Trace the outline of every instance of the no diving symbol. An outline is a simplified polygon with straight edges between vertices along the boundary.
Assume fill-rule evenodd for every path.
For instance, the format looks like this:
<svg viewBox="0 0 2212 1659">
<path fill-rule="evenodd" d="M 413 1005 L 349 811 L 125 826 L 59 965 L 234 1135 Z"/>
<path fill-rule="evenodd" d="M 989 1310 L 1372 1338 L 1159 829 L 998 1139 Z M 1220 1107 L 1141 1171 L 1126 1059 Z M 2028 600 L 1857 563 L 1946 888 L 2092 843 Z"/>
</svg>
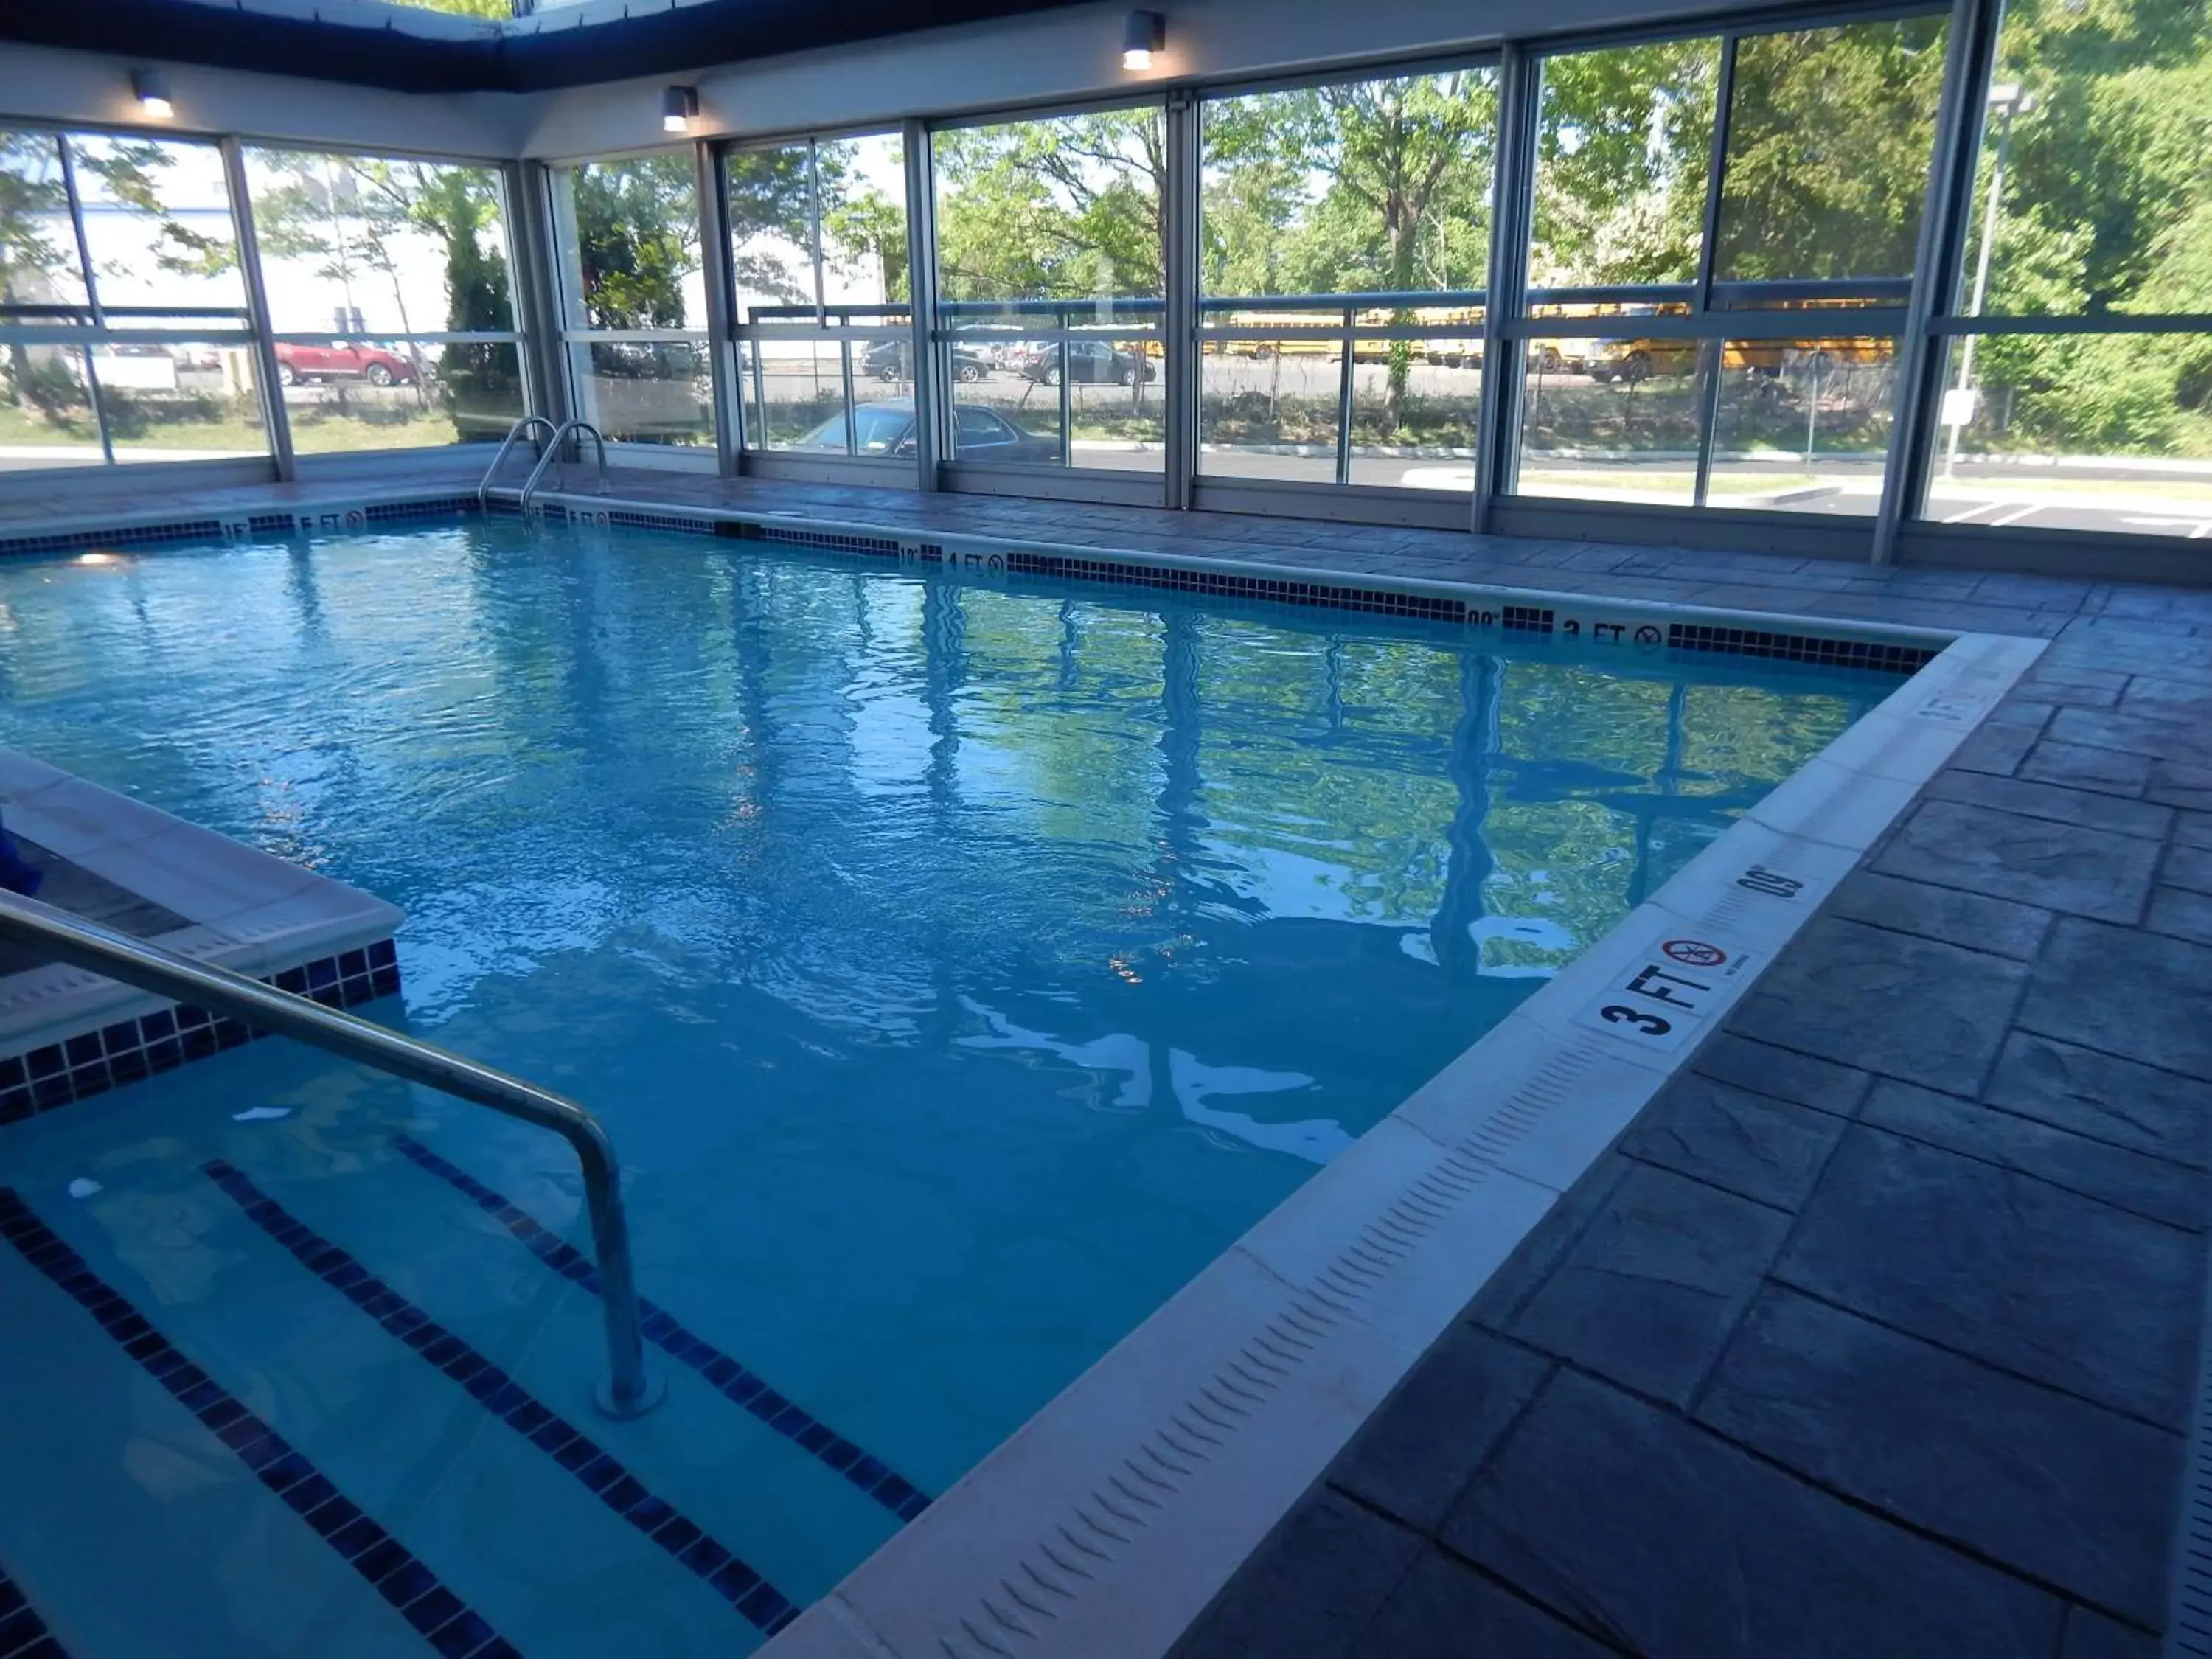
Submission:
<svg viewBox="0 0 2212 1659">
<path fill-rule="evenodd" d="M 1692 966 L 1709 968 L 1722 966 L 1728 961 L 1728 953 L 1722 948 L 1702 941 L 1686 939 L 1675 939 L 1663 942 L 1662 951 L 1674 961 Z"/>
</svg>

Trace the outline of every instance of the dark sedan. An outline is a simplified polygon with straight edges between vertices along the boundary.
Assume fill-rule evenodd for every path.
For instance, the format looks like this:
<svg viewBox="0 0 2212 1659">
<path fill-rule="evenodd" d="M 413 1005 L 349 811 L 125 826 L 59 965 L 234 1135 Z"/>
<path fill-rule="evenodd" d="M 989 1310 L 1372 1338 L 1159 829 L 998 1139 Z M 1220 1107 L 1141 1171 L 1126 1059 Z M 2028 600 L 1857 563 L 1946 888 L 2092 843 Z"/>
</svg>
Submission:
<svg viewBox="0 0 2212 1659">
<path fill-rule="evenodd" d="M 894 382 L 911 379 L 911 352 L 908 341 L 886 338 L 868 348 L 860 362 L 863 372 L 882 380 Z M 980 381 L 988 372 L 988 364 L 973 350 L 956 346 L 950 349 L 953 376 L 962 382 Z"/>
<path fill-rule="evenodd" d="M 993 409 L 963 404 L 954 409 L 958 459 L 969 462 L 1059 465 L 1061 458 L 1055 441 L 1025 431 Z M 910 399 L 894 399 L 860 404 L 852 411 L 853 453 L 872 457 L 902 457 L 915 453 L 915 407 Z M 846 454 L 848 420 L 842 413 L 821 423 L 792 446 L 796 451 Z"/>
<path fill-rule="evenodd" d="M 1114 384 L 1128 386 L 1157 379 L 1157 368 L 1144 356 L 1120 349 L 1101 341 L 1071 339 L 1065 342 L 1066 372 L 1072 384 Z M 1060 349 L 1054 346 L 1042 347 L 1022 366 L 1021 374 L 1035 384 L 1058 386 L 1061 374 Z"/>
</svg>

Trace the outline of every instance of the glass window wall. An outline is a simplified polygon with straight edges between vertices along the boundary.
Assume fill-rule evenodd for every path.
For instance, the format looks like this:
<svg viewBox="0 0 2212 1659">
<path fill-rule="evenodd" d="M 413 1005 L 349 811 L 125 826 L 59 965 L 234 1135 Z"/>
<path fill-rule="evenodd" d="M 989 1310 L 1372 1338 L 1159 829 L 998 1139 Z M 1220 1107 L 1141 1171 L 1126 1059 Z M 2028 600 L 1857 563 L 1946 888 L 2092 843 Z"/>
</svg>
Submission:
<svg viewBox="0 0 2212 1659">
<path fill-rule="evenodd" d="M 501 177 L 495 168 L 325 152 L 251 148 L 245 155 L 280 386 L 295 452 L 304 454 L 499 441 L 524 410 Z"/>
<path fill-rule="evenodd" d="M 809 140 L 769 149 L 732 150 L 724 160 L 747 447 L 824 458 L 890 459 L 914 453 L 914 372 L 903 143 L 896 133 Z"/>
<path fill-rule="evenodd" d="M 1942 322 L 1941 403 L 1932 433 L 1923 518 L 1939 524 L 2212 538 L 2212 12 L 2197 0 L 2011 0 L 2006 7 L 1981 126 L 1970 233 L 1954 306 Z"/>
<path fill-rule="evenodd" d="M 1146 106 L 944 130 L 934 137 L 940 363 L 952 410 L 951 458 L 968 465 L 1039 466 L 1161 474 L 1165 464 L 1165 416 L 1161 380 L 1168 160 L 1164 111 Z"/>
<path fill-rule="evenodd" d="M 686 149 L 557 167 L 550 178 L 569 388 L 576 416 L 597 427 L 608 442 L 711 448 L 716 439 L 696 178 L 692 152 Z"/>
<path fill-rule="evenodd" d="M 1423 75 L 1356 80 L 1210 99 L 1201 106 L 1200 473 L 1297 482 L 1471 491 L 1481 387 L 1498 95 L 1497 71 L 1486 64 Z"/>
</svg>

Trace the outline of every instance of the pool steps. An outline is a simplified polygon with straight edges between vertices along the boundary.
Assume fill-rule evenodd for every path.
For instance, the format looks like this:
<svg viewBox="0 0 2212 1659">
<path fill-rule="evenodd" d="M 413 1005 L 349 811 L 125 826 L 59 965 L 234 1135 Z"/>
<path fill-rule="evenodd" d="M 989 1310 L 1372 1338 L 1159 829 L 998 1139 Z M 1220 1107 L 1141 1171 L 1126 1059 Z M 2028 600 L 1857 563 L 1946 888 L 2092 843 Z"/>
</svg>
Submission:
<svg viewBox="0 0 2212 1659">
<path fill-rule="evenodd" d="M 136 1163 L 60 1188 L 0 1180 L 0 1291 L 14 1352 L 41 1358 L 0 1373 L 0 1499 L 60 1511 L 55 1524 L 9 1532 L 0 1565 L 53 1645 L 23 1659 L 143 1659 L 149 1617 L 191 1633 L 162 1659 L 445 1655 L 459 1659 L 747 1652 L 829 1586 L 795 1562 L 837 1557 L 781 1540 L 790 1515 L 823 1513 L 864 1548 L 882 1541 L 927 1496 L 786 1398 L 799 1423 L 761 1419 L 716 1384 L 721 1371 L 670 1365 L 670 1401 L 650 1418 L 610 1424 L 588 1404 L 599 1357 L 595 1298 L 482 1200 L 524 1213 L 418 1133 L 337 1150 L 280 1105 L 191 1136 L 193 1155 Z M 112 1557 L 135 1577 L 158 1559 L 147 1601 L 118 1607 L 103 1569 Z M 483 1536 L 494 1514 L 514 1517 L 505 1549 Z"/>
</svg>

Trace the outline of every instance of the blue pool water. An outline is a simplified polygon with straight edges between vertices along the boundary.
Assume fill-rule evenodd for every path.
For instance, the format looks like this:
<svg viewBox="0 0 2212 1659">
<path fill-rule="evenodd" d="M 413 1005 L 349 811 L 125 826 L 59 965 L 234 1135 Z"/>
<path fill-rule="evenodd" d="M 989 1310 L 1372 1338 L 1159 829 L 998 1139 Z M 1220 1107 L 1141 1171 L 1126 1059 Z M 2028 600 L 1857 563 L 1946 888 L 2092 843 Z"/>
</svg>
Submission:
<svg viewBox="0 0 2212 1659">
<path fill-rule="evenodd" d="M 975 580 L 700 538 L 545 530 L 496 521 L 398 534 L 0 565 L 0 741 L 398 902 L 405 1000 L 371 1012 L 576 1097 L 604 1117 L 623 1155 L 644 1292 L 801 1412 L 778 1427 L 676 1366 L 669 1405 L 636 1425 L 598 1425 L 582 1405 L 599 1364 L 592 1300 L 491 1214 L 501 1197 L 579 1239 L 574 1165 L 558 1140 L 295 1048 L 267 1042 L 0 1131 L 0 1179 L 192 1360 L 265 1418 L 532 1659 L 741 1651 L 751 1623 L 279 1246 L 250 1206 L 258 1192 L 512 1373 L 798 1605 L 816 1598 L 900 1523 L 890 1504 L 801 1438 L 816 1422 L 924 1493 L 939 1492 L 1225 1246 L 1624 914 L 1896 682 L 1869 674 L 1650 656 L 1318 611 L 1202 605 L 1147 591 Z M 117 1354 L 77 1331 L 34 1378 L 0 1378 L 0 1419 L 29 1419 L 56 1377 L 114 1416 L 54 1435 L 0 1434 L 0 1561 L 67 1583 L 78 1537 L 185 1540 L 256 1524 L 275 1502 L 216 1460 L 200 1486 L 134 1467 L 125 1444 L 179 1433 L 158 1389 L 106 1378 Z M 356 1586 L 307 1575 L 285 1591 L 179 1580 L 173 1597 L 233 1596 L 204 1644 L 176 1633 L 164 1654 L 383 1650 L 373 1620 L 340 1617 Z M 0 1297 L 66 1325 L 13 1252 L 0 1250 Z M 34 1489 L 86 1494 L 65 1522 L 16 1498 Z"/>
</svg>

